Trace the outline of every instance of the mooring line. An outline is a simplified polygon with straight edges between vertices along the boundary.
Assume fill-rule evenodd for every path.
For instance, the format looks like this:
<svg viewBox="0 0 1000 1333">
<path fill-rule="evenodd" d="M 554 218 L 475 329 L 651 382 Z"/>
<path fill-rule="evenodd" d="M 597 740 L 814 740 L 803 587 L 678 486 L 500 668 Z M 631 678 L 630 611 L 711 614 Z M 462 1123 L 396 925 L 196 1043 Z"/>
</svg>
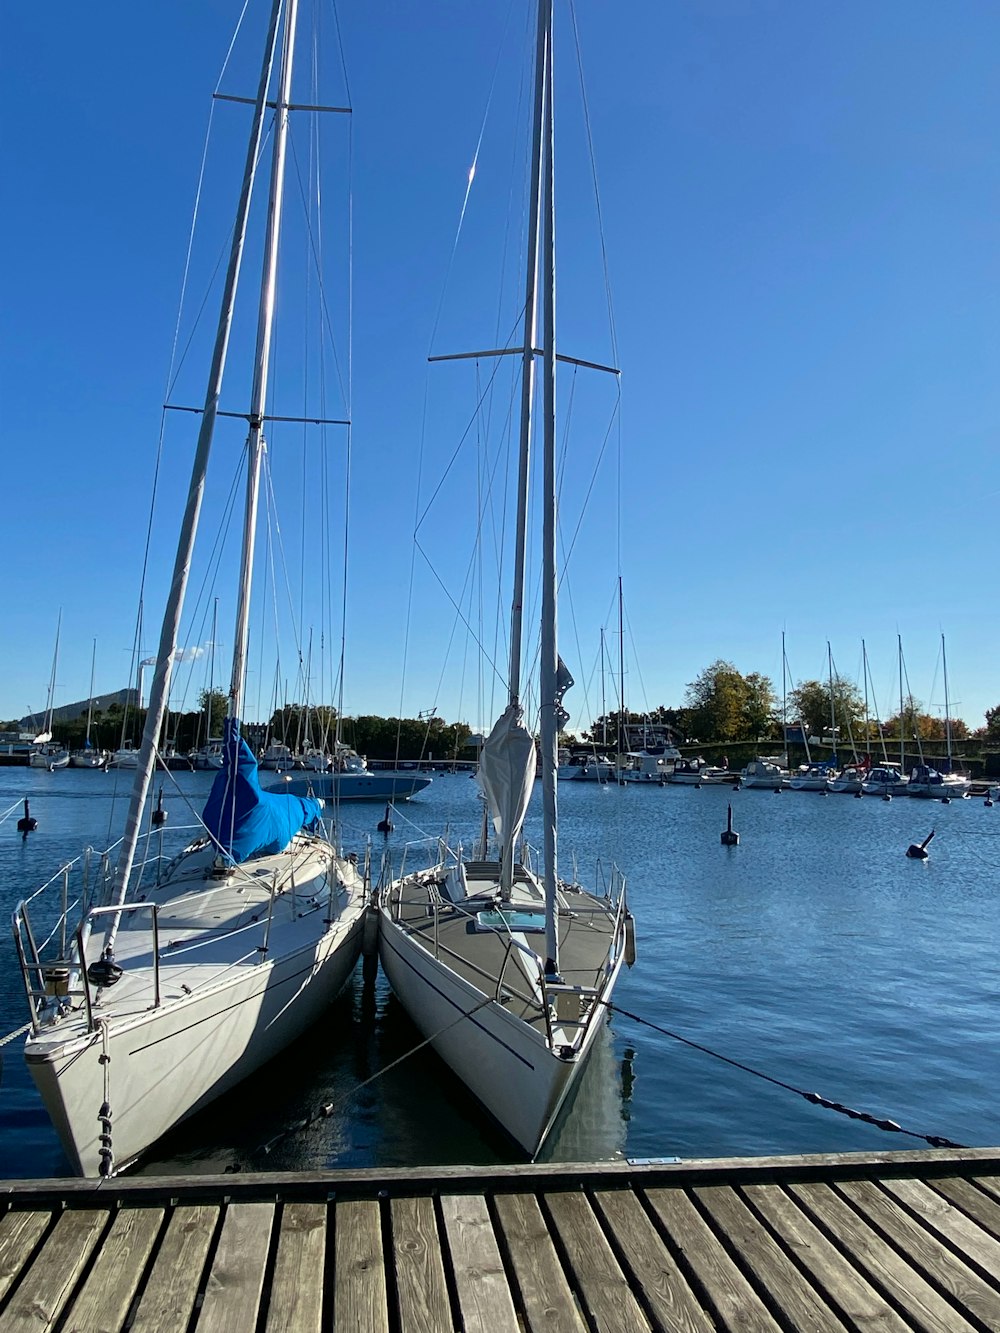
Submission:
<svg viewBox="0 0 1000 1333">
<path fill-rule="evenodd" d="M 275 1146 L 293 1134 L 306 1130 L 318 1120 L 329 1118 L 357 1093 L 386 1074 L 465 1019 L 469 1018 L 495 1000 L 492 996 L 488 996 L 470 1010 L 462 1012 L 459 1016 L 352 1088 L 337 1100 L 320 1105 L 315 1111 L 284 1129 L 255 1150 L 268 1155 Z"/>
<path fill-rule="evenodd" d="M 840 1113 L 852 1119 L 864 1122 L 887 1132 L 896 1132 L 927 1142 L 931 1147 L 961 1149 L 970 1146 L 955 1142 L 943 1135 L 926 1134 L 904 1128 L 895 1121 L 851 1108 L 827 1098 L 818 1093 L 804 1090 L 735 1059 L 724 1055 L 704 1045 L 609 1002 L 605 1002 L 607 1010 L 648 1027 L 661 1034 L 801 1097 L 811 1104 Z"/>
</svg>

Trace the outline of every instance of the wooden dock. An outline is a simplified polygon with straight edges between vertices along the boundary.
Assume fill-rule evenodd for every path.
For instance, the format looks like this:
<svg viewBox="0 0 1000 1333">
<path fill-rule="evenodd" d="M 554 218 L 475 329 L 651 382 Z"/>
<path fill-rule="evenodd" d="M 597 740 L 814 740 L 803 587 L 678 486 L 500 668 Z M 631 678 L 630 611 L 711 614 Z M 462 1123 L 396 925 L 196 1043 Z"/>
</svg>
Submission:
<svg viewBox="0 0 1000 1333">
<path fill-rule="evenodd" d="M 0 1182 L 0 1328 L 102 1333 L 130 1329 L 162 1333 L 317 1333 L 321 1330 L 406 1333 L 512 1333 L 673 1330 L 919 1330 L 943 1333 L 1000 1328 L 1000 1149 L 689 1161 L 675 1164 L 550 1166 L 172 1177 Z"/>
</svg>

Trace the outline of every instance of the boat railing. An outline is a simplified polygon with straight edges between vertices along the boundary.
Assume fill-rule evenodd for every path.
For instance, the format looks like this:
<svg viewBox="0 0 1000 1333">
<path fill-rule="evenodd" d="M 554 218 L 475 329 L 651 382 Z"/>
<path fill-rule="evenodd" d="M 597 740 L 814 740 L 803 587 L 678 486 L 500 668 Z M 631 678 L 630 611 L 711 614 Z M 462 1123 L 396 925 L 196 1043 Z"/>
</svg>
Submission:
<svg viewBox="0 0 1000 1333">
<path fill-rule="evenodd" d="M 56 1001 L 71 1006 L 74 1001 L 85 1001 L 90 1018 L 91 995 L 85 978 L 85 946 L 94 918 L 117 912 L 153 909 L 154 905 L 144 900 L 120 905 L 112 903 L 115 879 L 113 857 L 121 839 L 99 853 L 90 846 L 79 856 L 64 863 L 47 881 L 15 905 L 11 920 L 15 947 L 28 1002 L 33 1030 L 37 1033 L 42 1021 L 42 1011 Z M 161 837 L 159 851 L 145 857 L 136 877 L 135 889 L 140 888 L 143 876 L 153 870 L 157 883 L 176 858 L 163 854 Z M 154 947 L 154 987 L 159 1005 L 158 950 Z M 172 833 L 184 833 L 188 829 L 175 828 Z M 157 933 L 154 914 L 154 946 Z"/>
</svg>

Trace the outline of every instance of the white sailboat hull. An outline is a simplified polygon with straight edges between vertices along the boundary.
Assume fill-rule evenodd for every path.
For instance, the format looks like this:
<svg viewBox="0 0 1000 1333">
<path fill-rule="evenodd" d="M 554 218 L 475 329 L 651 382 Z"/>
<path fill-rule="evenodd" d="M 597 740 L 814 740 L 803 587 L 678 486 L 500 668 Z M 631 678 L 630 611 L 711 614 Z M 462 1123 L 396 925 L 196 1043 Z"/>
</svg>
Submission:
<svg viewBox="0 0 1000 1333">
<path fill-rule="evenodd" d="M 348 979 L 360 953 L 363 914 L 358 913 L 345 930 L 338 928 L 278 959 L 235 968 L 213 986 L 134 1016 L 110 1016 L 107 1028 L 108 1098 L 112 1113 L 112 1143 L 116 1171 L 124 1168 L 176 1125 L 223 1094 L 279 1052 L 317 1020 Z M 100 1168 L 99 1110 L 105 1098 L 102 1036 L 98 1033 L 83 1034 L 60 1043 L 28 1040 L 26 1061 L 74 1171 L 84 1176 L 97 1176 Z"/>
<path fill-rule="evenodd" d="M 383 970 L 405 1010 L 425 1038 L 432 1037 L 431 1046 L 509 1136 L 532 1158 L 538 1153 L 587 1057 L 604 1017 L 589 1024 L 578 1048 L 566 1060 L 553 1053 L 540 1035 L 496 1003 L 483 1004 L 485 995 L 436 959 L 383 911 L 380 916 L 379 955 Z"/>
</svg>

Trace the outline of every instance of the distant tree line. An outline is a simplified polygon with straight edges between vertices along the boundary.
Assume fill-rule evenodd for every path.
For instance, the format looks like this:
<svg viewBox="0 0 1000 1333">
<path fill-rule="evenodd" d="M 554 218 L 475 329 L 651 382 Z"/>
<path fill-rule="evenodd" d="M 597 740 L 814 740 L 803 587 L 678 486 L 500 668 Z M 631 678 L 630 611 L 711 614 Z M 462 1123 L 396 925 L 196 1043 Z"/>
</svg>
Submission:
<svg viewBox="0 0 1000 1333">
<path fill-rule="evenodd" d="M 437 716 L 422 719 L 369 716 L 343 718 L 340 731 L 341 741 L 371 759 L 444 760 L 473 757 L 469 742 L 472 733 L 467 723 L 447 723 Z M 275 710 L 266 724 L 252 724 L 244 728 L 261 745 L 274 740 L 297 750 L 309 744 L 331 750 L 337 733 L 337 710 L 327 706 L 310 706 L 294 703 Z M 225 692 L 203 690 L 197 711 L 167 714 L 160 750 L 170 747 L 181 755 L 197 749 L 209 739 L 221 737 L 228 700 Z M 146 710 L 118 703 L 92 715 L 90 737 L 94 749 L 115 750 L 126 741 L 138 746 L 145 724 Z M 87 709 L 74 719 L 53 722 L 53 738 L 70 750 L 83 749 L 87 730 Z M 0 730 L 19 731 L 18 721 L 0 722 Z"/>
<path fill-rule="evenodd" d="M 782 744 L 783 705 L 770 678 L 758 673 L 742 674 L 732 663 L 719 658 L 687 685 L 683 705 L 677 708 L 658 707 L 647 713 L 610 712 L 597 718 L 582 738 L 595 744 L 612 747 L 618 744 L 619 722 L 635 730 L 647 722 L 651 728 L 668 726 L 679 741 L 697 744 L 751 742 Z M 789 727 L 801 727 L 808 738 L 816 737 L 841 746 L 867 748 L 883 739 L 946 740 L 946 719 L 927 712 L 912 694 L 904 698 L 903 706 L 886 719 L 876 719 L 857 685 L 834 672 L 832 680 L 800 680 L 787 694 L 784 716 Z M 972 732 L 964 720 L 952 717 L 949 722 L 952 740 L 975 739 L 1000 746 L 1000 704 L 986 711 L 984 726 Z"/>
</svg>

